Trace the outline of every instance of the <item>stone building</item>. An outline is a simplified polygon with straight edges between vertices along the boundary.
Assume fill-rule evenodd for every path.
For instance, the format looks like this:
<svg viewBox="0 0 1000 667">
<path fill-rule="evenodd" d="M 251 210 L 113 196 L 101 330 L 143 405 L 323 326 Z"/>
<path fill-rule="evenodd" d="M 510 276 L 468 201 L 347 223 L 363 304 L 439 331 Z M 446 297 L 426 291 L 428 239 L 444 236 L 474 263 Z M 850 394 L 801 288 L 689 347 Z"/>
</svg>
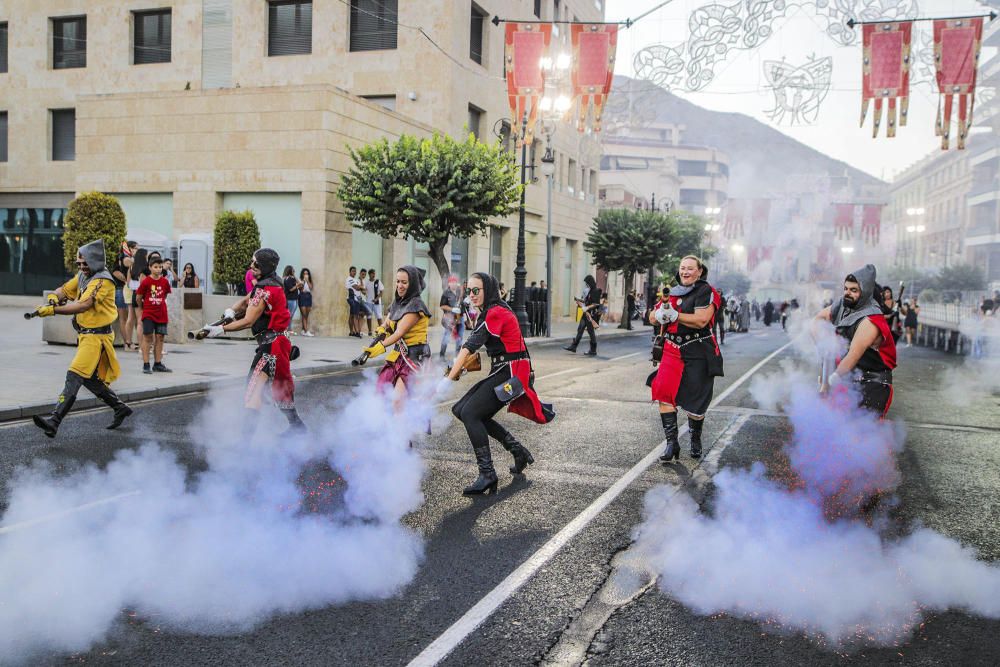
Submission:
<svg viewBox="0 0 1000 667">
<path fill-rule="evenodd" d="M 427 136 L 436 131 L 459 136 L 470 131 L 487 142 L 510 132 L 503 70 L 503 28 L 488 21 L 492 15 L 520 18 L 602 20 L 603 2 L 591 0 L 149 0 L 55 0 L 44 3 L 0 1 L 0 293 L 35 293 L 61 279 L 61 224 L 66 205 L 76 193 L 98 189 L 120 198 L 130 228 L 176 240 L 186 234 L 211 233 L 217 211 L 252 209 L 260 226 L 263 244 L 277 248 L 284 264 L 310 268 L 316 280 L 316 317 L 320 332 L 332 334 L 346 331 L 344 280 L 348 266 L 374 267 L 388 283 L 395 267 L 412 262 L 429 270 L 430 300 L 436 301 L 441 288 L 425 248 L 409 240 L 380 238 L 353 228 L 345 218 L 337 194 L 339 175 L 349 167 L 348 148 L 404 133 Z M 581 244 L 596 212 L 597 166 L 580 159 L 576 132 L 566 127 L 552 137 L 558 166 L 552 204 L 556 316 L 570 316 L 571 298 L 590 264 Z M 517 215 L 496 220 L 487 234 L 451 243 L 452 270 L 462 275 L 486 269 L 513 286 Z M 528 281 L 542 279 L 545 273 L 546 205 L 545 178 L 528 185 L 526 211 Z M 565 27 L 556 43 L 568 52 Z"/>
</svg>

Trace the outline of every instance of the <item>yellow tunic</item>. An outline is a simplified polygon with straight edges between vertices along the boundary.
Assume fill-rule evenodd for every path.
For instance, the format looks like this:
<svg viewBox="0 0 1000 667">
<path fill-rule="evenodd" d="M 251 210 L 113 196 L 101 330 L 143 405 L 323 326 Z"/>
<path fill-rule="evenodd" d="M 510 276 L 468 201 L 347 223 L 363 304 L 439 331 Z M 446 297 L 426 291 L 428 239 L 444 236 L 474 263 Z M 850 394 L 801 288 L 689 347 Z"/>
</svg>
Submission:
<svg viewBox="0 0 1000 667">
<path fill-rule="evenodd" d="M 418 313 L 418 320 L 403 336 L 403 341 L 407 347 L 411 347 L 415 345 L 426 345 L 428 340 L 429 317 L 422 313 Z M 393 350 L 387 354 L 386 361 L 390 363 L 395 361 L 399 355 L 399 351 Z M 398 326 L 398 322 L 393 322 L 394 328 Z"/>
<path fill-rule="evenodd" d="M 120 374 L 120 369 L 113 346 L 114 332 L 107 334 L 78 334 L 78 348 L 69 370 L 85 378 L 91 378 L 96 371 L 100 380 L 109 386 Z M 99 278 L 91 280 L 81 296 L 78 284 L 78 276 L 75 276 L 61 287 L 69 299 L 80 301 L 93 298 L 94 304 L 90 309 L 76 315 L 77 322 L 81 328 L 97 328 L 110 325 L 118 318 L 114 298 L 114 281 Z"/>
</svg>

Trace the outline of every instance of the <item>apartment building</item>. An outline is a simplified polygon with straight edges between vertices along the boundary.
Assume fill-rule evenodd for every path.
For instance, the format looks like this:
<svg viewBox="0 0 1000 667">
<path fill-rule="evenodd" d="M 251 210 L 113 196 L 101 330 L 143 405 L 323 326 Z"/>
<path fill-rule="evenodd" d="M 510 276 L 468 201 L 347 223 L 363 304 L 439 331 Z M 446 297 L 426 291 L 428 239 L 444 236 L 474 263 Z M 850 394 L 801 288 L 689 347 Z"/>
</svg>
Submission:
<svg viewBox="0 0 1000 667">
<path fill-rule="evenodd" d="M 426 136 L 437 131 L 459 136 L 471 131 L 486 142 L 510 134 L 503 68 L 503 27 L 491 24 L 490 17 L 600 21 L 604 14 L 601 0 L 95 0 L 55 0 L 43 3 L 0 1 L 0 293 L 36 293 L 61 279 L 61 225 L 67 204 L 77 192 L 97 190 L 117 196 L 127 215 L 129 228 L 175 240 L 186 234 L 210 234 L 216 213 L 226 209 L 254 211 L 264 244 L 278 249 L 284 264 L 309 267 L 316 279 L 316 312 L 322 333 L 340 333 L 345 329 L 343 280 L 349 265 L 377 268 L 384 277 L 404 263 L 428 268 L 433 301 L 440 290 L 426 248 L 409 240 L 380 238 L 351 227 L 336 194 L 340 175 L 350 167 L 348 148 L 405 133 Z M 590 266 L 581 244 L 596 212 L 597 163 L 582 157 L 576 130 L 560 125 L 552 138 L 558 166 L 552 206 L 556 315 L 570 315 L 571 296 Z M 486 235 L 451 242 L 452 269 L 462 275 L 486 269 L 512 285 L 518 218 L 497 219 Z M 527 186 L 526 234 L 529 281 L 545 275 L 546 204 L 545 179 Z M 563 27 L 556 42 L 568 52 L 568 30 Z"/>
</svg>

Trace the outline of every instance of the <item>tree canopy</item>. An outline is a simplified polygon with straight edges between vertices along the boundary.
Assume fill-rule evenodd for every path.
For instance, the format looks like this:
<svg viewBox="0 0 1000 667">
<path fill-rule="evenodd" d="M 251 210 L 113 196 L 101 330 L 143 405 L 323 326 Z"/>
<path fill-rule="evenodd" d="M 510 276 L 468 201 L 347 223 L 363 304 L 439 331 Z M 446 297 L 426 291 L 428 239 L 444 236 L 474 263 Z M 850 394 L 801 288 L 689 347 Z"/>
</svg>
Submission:
<svg viewBox="0 0 1000 667">
<path fill-rule="evenodd" d="M 724 274 L 711 281 L 712 285 L 718 289 L 722 294 L 729 295 L 745 295 L 749 293 L 752 285 L 751 279 L 747 275 L 737 271 Z"/>
<path fill-rule="evenodd" d="M 77 197 L 70 203 L 65 217 L 63 234 L 64 264 L 70 272 L 74 271 L 78 250 L 81 246 L 99 239 L 104 241 L 107 267 L 112 267 L 119 248 L 126 237 L 126 217 L 117 199 L 112 196 L 97 192 L 86 192 Z"/>
<path fill-rule="evenodd" d="M 342 178 L 338 194 L 344 205 L 347 217 L 356 227 L 388 238 L 400 236 L 429 244 L 429 254 L 444 282 L 449 272 L 449 263 L 444 251 L 450 236 L 466 238 L 486 230 L 489 218 L 508 215 L 516 210 L 521 188 L 512 156 L 503 150 L 499 142 L 491 145 L 480 142 L 471 134 L 462 142 L 449 136 L 436 134 L 425 139 L 404 135 L 392 143 L 384 139 L 350 152 L 353 162 L 350 169 Z"/>
<path fill-rule="evenodd" d="M 246 272 L 254 253 L 261 245 L 259 229 L 252 211 L 238 212 L 227 210 L 220 212 L 217 216 L 214 229 L 213 252 L 213 280 L 217 283 L 227 285 L 231 294 L 243 283 Z"/>
</svg>

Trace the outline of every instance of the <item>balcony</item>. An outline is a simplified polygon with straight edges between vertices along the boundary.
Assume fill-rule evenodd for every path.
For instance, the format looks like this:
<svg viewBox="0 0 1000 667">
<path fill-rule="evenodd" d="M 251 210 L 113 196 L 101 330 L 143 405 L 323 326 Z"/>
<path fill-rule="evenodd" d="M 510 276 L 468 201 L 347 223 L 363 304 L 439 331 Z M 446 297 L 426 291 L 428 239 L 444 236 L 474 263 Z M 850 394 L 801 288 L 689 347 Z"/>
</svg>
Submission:
<svg viewBox="0 0 1000 667">
<path fill-rule="evenodd" d="M 1000 199 L 1000 178 L 995 177 L 979 183 L 975 182 L 971 185 L 969 193 L 967 195 L 967 206 L 977 206 L 990 203 Z"/>
<path fill-rule="evenodd" d="M 1000 82 L 1000 58 L 993 57 L 981 66 L 981 79 L 982 85 L 995 86 Z"/>
<path fill-rule="evenodd" d="M 978 127 L 989 127 L 992 129 L 994 119 L 1000 109 L 1000 103 L 996 97 L 982 104 L 976 104 L 974 109 L 973 118 L 973 126 Z"/>
<path fill-rule="evenodd" d="M 976 167 L 984 164 L 992 160 L 1000 160 L 1000 141 L 997 140 L 992 133 L 979 133 L 972 136 L 969 142 L 969 163 L 971 167 Z"/>
<path fill-rule="evenodd" d="M 984 27 L 982 45 L 988 47 L 996 47 L 1000 46 L 1000 23 L 993 21 L 987 23 Z M 996 9 L 999 3 L 989 1 L 982 3 L 993 6 Z"/>
</svg>

